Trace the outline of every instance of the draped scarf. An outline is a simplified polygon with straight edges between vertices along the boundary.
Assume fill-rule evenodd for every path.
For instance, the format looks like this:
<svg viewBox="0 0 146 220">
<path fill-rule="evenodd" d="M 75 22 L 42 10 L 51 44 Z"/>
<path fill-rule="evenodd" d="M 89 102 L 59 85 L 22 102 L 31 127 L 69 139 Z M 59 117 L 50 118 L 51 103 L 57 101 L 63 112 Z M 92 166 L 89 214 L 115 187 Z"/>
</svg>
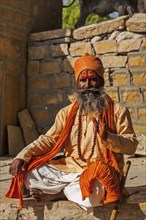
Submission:
<svg viewBox="0 0 146 220">
<path fill-rule="evenodd" d="M 80 179 L 80 185 L 82 193 L 82 199 L 84 199 L 92 193 L 92 187 L 91 187 L 93 179 L 98 178 L 101 180 L 98 180 L 106 186 L 107 193 L 109 191 L 108 189 L 110 186 L 110 192 L 108 196 L 107 195 L 108 201 L 108 202 L 119 199 L 120 198 L 119 181 L 118 176 L 119 173 L 118 166 L 115 159 L 113 154 L 112 151 L 105 147 L 104 148 L 104 161 L 96 162 L 92 164 L 81 174 Z M 74 121 L 78 108 L 78 104 L 79 103 L 75 102 L 72 107 L 67 118 L 66 123 L 56 144 L 53 149 L 52 149 L 47 153 L 44 155 L 32 159 L 28 164 L 28 165 L 27 169 L 21 172 L 16 176 L 12 178 L 10 186 L 8 192 L 6 193 L 6 197 L 20 199 L 20 203 L 19 207 L 21 211 L 22 208 L 23 202 L 22 192 L 22 188 L 25 176 L 27 175 L 27 173 L 33 169 L 35 169 L 44 164 L 54 157 L 58 152 L 62 149 L 63 145 L 71 131 Z M 114 110 L 113 102 L 109 97 L 109 108 L 103 112 L 103 120 L 105 120 L 108 125 L 108 128 L 110 132 L 115 132 L 114 117 Z M 108 172 L 109 180 L 109 187 L 107 182 L 104 177 Z M 104 169 L 106 173 L 105 175 L 99 175 L 100 173 L 104 173 Z M 110 195 L 113 188 L 115 193 L 112 193 L 112 196 Z M 116 180 L 117 185 L 115 188 L 115 182 Z"/>
</svg>

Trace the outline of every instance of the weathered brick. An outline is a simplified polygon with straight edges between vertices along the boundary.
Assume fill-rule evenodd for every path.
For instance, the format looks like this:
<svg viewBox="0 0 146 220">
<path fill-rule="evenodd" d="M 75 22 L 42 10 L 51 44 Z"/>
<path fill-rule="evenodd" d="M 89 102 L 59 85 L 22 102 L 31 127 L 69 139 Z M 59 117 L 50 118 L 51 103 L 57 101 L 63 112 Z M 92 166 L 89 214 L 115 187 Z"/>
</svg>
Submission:
<svg viewBox="0 0 146 220">
<path fill-rule="evenodd" d="M 42 62 L 41 65 L 41 71 L 40 69 L 41 73 L 46 74 L 51 74 L 60 73 L 61 67 L 61 59 L 53 59 L 52 61 Z"/>
<path fill-rule="evenodd" d="M 146 132 L 146 126 L 144 124 L 138 123 L 134 122 L 136 123 L 133 123 L 133 127 L 136 134 L 144 134 L 145 136 Z"/>
<path fill-rule="evenodd" d="M 131 18 L 130 17 L 126 23 L 127 29 L 127 30 L 133 32 L 143 33 L 146 32 L 146 14 L 144 13 L 135 13 Z"/>
<path fill-rule="evenodd" d="M 146 89 L 142 89 L 143 101 L 146 102 Z"/>
<path fill-rule="evenodd" d="M 22 1 L 20 6 L 22 10 L 28 13 L 32 13 L 33 9 L 33 3 L 26 1 Z"/>
<path fill-rule="evenodd" d="M 108 70 L 105 70 L 104 75 L 104 79 L 105 85 L 104 86 L 106 87 L 111 85 L 110 81 L 109 72 Z"/>
<path fill-rule="evenodd" d="M 133 67 L 131 68 L 139 67 L 137 68 L 145 67 L 146 63 L 145 65 L 145 54 L 144 53 L 140 54 L 136 53 L 135 55 L 135 53 L 131 54 L 133 53 L 129 54 L 128 60 L 128 64 L 130 68 Z"/>
<path fill-rule="evenodd" d="M 72 37 L 72 30 L 70 29 L 57 29 L 55 30 L 44 31 L 42 32 L 36 33 L 32 33 L 30 36 L 30 41 L 38 41 L 52 39 L 64 37 Z"/>
<path fill-rule="evenodd" d="M 125 27 L 126 23 L 126 21 L 128 18 L 128 16 L 120 16 L 119 18 L 110 20 L 103 22 L 99 22 L 96 24 L 94 24 L 83 27 L 76 29 L 73 31 L 73 35 L 74 39 L 78 39 L 76 40 L 91 38 L 94 36 L 96 36 L 107 33 L 111 33 L 119 29 L 120 26 Z"/>
<path fill-rule="evenodd" d="M 132 84 L 135 85 L 146 85 L 146 72 L 141 72 L 143 73 L 138 72 L 140 73 L 133 73 L 133 77 Z"/>
<path fill-rule="evenodd" d="M 117 50 L 116 40 L 105 40 L 103 41 L 99 41 L 94 43 L 94 47 L 97 54 L 112 53 L 116 52 Z"/>
<path fill-rule="evenodd" d="M 120 89 L 120 97 L 122 102 L 125 103 L 129 103 L 134 105 L 141 102 L 141 98 L 140 91 L 138 88 L 134 88 L 125 87 L 121 88 Z"/>
<path fill-rule="evenodd" d="M 44 103 L 48 105 L 49 104 L 57 104 L 63 101 L 63 97 L 62 94 L 58 94 L 56 95 L 52 96 L 54 95 L 44 95 L 43 99 Z"/>
<path fill-rule="evenodd" d="M 131 118 L 132 120 L 136 120 L 137 118 L 137 113 L 135 108 L 128 107 L 129 113 L 130 111 Z"/>
<path fill-rule="evenodd" d="M 71 43 L 69 50 L 71 56 L 80 56 L 87 52 L 90 54 L 92 54 L 92 50 L 91 43 L 89 42 L 74 42 L 76 43 Z"/>
<path fill-rule="evenodd" d="M 16 11 L 13 18 L 15 23 L 19 25 L 23 24 L 22 23 L 23 18 L 21 14 L 20 13 L 16 13 Z"/>
<path fill-rule="evenodd" d="M 39 72 L 40 65 L 39 61 L 31 61 L 29 62 L 28 63 L 28 67 L 27 71 L 29 75 L 36 74 L 36 75 L 40 73 Z"/>
<path fill-rule="evenodd" d="M 112 75 L 113 82 L 113 86 L 119 86 L 128 85 L 129 79 L 128 74 L 123 72 L 124 73 L 120 72 L 122 73 L 117 73 L 117 72 Z"/>
<path fill-rule="evenodd" d="M 140 108 L 139 106 L 138 111 L 138 119 L 144 122 L 145 122 L 146 118 L 146 107 L 142 107 Z"/>
<path fill-rule="evenodd" d="M 106 93 L 115 101 L 119 102 L 119 99 L 118 88 L 114 87 L 107 87 L 106 89 Z"/>
<path fill-rule="evenodd" d="M 139 50 L 142 40 L 143 39 L 128 39 L 124 40 L 119 43 L 118 52 L 121 53 L 132 51 L 137 50 Z"/>
<path fill-rule="evenodd" d="M 142 49 L 145 50 L 146 50 L 146 38 L 143 38 Z"/>
<path fill-rule="evenodd" d="M 42 121 L 47 122 L 49 121 L 50 117 L 49 116 L 49 112 L 46 110 L 31 110 L 32 115 L 34 119 L 37 123 Z"/>
<path fill-rule="evenodd" d="M 36 79 L 31 79 L 29 84 L 28 87 L 30 90 L 41 89 L 48 89 L 49 83 L 48 85 L 48 80 L 45 78 L 34 78 Z"/>
<path fill-rule="evenodd" d="M 43 46 L 29 47 L 28 53 L 29 51 L 29 59 L 39 59 L 43 58 L 47 56 L 49 56 L 49 52 L 48 47 L 47 45 L 41 45 Z"/>
<path fill-rule="evenodd" d="M 37 106 L 38 105 L 39 106 L 41 102 L 41 100 L 40 95 L 32 93 L 30 93 L 29 100 L 30 105 L 33 106 Z"/>
<path fill-rule="evenodd" d="M 5 8 L 2 8 L 1 11 L 1 19 L 3 19 L 7 21 L 11 21 L 12 19 L 14 14 L 13 11 Z"/>
<path fill-rule="evenodd" d="M 67 56 L 63 61 L 62 67 L 63 65 L 63 71 L 65 72 L 69 72 L 67 71 L 72 72 L 74 67 L 74 63 L 76 59 L 71 57 L 72 56 Z"/>
<path fill-rule="evenodd" d="M 68 55 L 68 45 L 66 44 L 62 44 L 58 45 L 50 45 L 49 47 L 49 51 L 51 55 L 51 56 L 55 57 Z"/>
<path fill-rule="evenodd" d="M 121 67 L 125 67 L 127 61 L 127 57 L 125 56 L 117 56 L 111 55 L 113 56 L 107 56 L 105 55 L 102 59 L 103 64 L 105 68 L 110 68 L 112 67 L 116 68 Z"/>
<path fill-rule="evenodd" d="M 63 75 L 59 77 L 55 77 L 52 79 L 52 83 L 51 84 L 52 88 L 63 88 L 70 87 L 70 80 L 71 82 L 70 75 L 68 74 L 64 75 Z"/>
</svg>

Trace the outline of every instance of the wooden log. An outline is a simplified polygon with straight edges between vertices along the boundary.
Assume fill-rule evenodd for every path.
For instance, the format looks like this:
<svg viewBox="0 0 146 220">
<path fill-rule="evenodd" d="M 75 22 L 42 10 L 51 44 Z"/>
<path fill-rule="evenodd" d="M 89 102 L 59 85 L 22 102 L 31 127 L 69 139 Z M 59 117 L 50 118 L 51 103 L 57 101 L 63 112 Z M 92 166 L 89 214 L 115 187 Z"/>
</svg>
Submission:
<svg viewBox="0 0 146 220">
<path fill-rule="evenodd" d="M 9 155 L 12 156 L 16 156 L 25 146 L 25 144 L 21 128 L 17 126 L 9 125 L 7 126 L 8 138 L 8 145 Z"/>
<path fill-rule="evenodd" d="M 22 128 L 25 142 L 26 146 L 27 145 L 31 143 L 38 138 L 39 135 L 34 122 L 30 114 L 27 109 L 23 109 L 25 110 L 20 111 L 18 114 L 19 121 Z"/>
</svg>

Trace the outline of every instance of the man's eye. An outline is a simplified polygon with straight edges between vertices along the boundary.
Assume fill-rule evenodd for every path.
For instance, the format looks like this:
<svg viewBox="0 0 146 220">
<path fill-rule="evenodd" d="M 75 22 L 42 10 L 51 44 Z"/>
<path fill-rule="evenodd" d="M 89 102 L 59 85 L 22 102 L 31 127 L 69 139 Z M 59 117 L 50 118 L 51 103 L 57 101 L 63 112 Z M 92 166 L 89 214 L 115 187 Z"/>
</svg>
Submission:
<svg viewBox="0 0 146 220">
<path fill-rule="evenodd" d="M 80 82 L 86 82 L 86 79 L 82 79 L 84 78 L 80 79 Z"/>
<path fill-rule="evenodd" d="M 91 78 L 90 81 L 95 81 L 93 82 L 97 81 L 97 78 Z"/>
</svg>

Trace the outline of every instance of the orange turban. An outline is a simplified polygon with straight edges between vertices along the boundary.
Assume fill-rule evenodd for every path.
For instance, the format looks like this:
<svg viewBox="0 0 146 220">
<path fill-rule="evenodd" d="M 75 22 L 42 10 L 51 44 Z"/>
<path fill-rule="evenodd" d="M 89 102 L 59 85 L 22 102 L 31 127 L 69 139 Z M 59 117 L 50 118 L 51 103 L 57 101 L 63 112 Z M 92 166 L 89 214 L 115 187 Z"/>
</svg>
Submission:
<svg viewBox="0 0 146 220">
<path fill-rule="evenodd" d="M 101 61 L 98 57 L 89 55 L 90 54 L 86 53 L 85 54 L 76 60 L 74 65 L 75 77 L 76 81 L 77 81 L 80 74 L 83 70 L 87 69 L 95 71 L 99 77 L 103 78 L 104 70 L 103 65 Z"/>
</svg>

